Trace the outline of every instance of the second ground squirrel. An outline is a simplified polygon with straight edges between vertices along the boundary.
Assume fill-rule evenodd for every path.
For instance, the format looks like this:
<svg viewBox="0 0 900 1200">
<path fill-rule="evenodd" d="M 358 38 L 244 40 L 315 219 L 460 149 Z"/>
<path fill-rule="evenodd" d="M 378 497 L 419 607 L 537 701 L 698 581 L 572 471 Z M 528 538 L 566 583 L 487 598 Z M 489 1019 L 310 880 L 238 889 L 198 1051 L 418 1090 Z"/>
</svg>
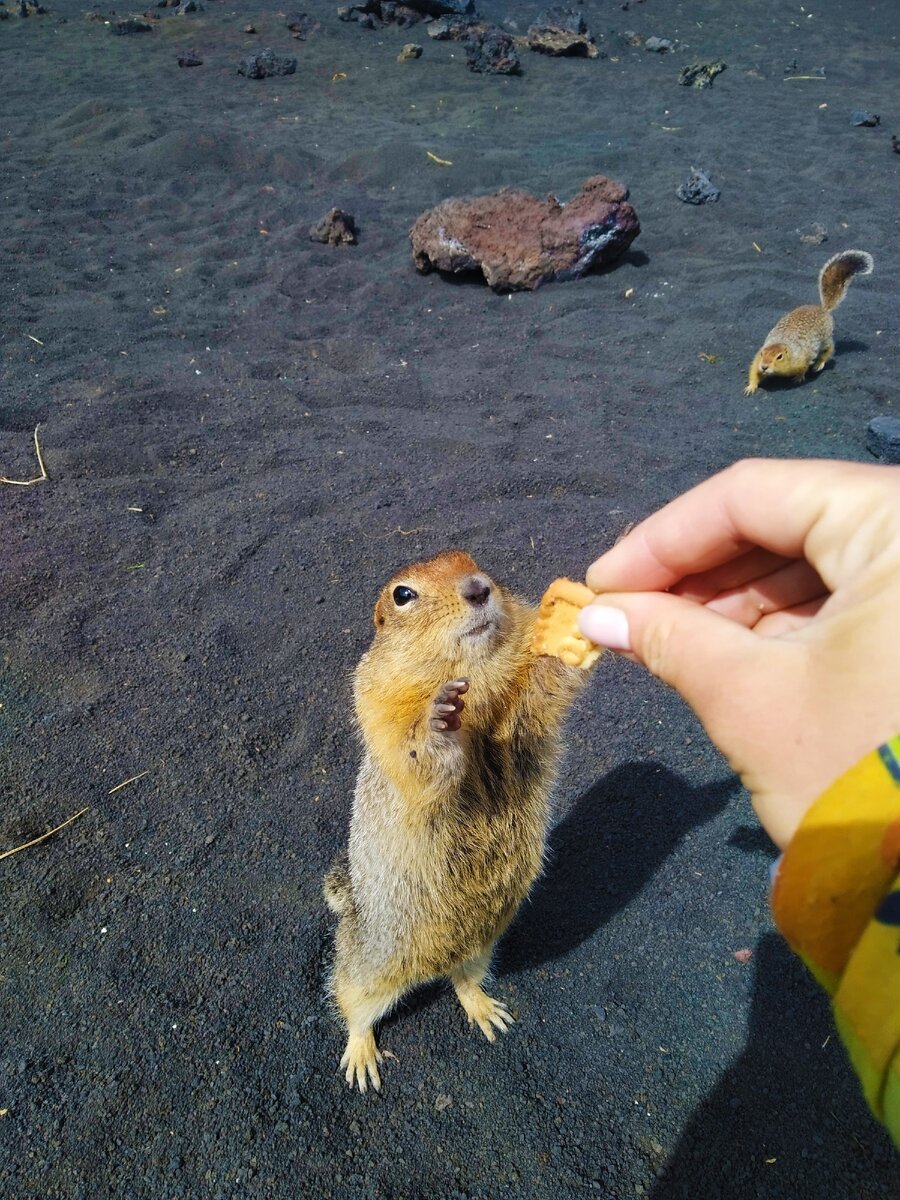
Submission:
<svg viewBox="0 0 900 1200">
<path fill-rule="evenodd" d="M 448 975 L 466 1015 L 491 1041 L 513 1021 L 510 1012 L 482 989 L 495 942 L 506 929 L 542 868 L 549 817 L 549 797 L 560 753 L 562 720 L 586 679 L 586 671 L 535 651 L 532 644 L 537 611 L 488 577 L 467 554 L 453 550 L 399 572 L 384 588 L 374 610 L 375 637 L 354 675 L 355 709 L 365 749 L 354 796 L 348 849 L 325 878 L 325 900 L 339 916 L 331 990 L 347 1026 L 348 1041 L 341 1062 L 348 1084 L 380 1089 L 379 1054 L 374 1037 L 375 1023 L 414 985 Z"/>
<path fill-rule="evenodd" d="M 820 372 L 834 353 L 832 310 L 840 303 L 852 278 L 860 274 L 870 274 L 874 266 L 872 255 L 862 250 L 847 250 L 834 255 L 823 267 L 819 276 L 820 305 L 803 305 L 789 312 L 772 328 L 752 362 L 745 394 L 752 395 L 757 391 L 760 381 L 768 376 L 793 377 L 799 384 L 809 371 Z"/>
</svg>

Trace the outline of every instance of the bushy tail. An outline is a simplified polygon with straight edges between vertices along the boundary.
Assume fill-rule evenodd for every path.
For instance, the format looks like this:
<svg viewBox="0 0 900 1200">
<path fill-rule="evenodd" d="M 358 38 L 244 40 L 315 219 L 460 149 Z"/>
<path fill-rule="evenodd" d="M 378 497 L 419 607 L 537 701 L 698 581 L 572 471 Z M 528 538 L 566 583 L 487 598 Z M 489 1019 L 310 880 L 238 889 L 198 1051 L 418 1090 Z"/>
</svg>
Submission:
<svg viewBox="0 0 900 1200">
<path fill-rule="evenodd" d="M 342 914 L 352 907 L 353 900 L 352 889 L 347 856 L 344 854 L 339 856 L 324 877 L 323 886 L 324 897 L 330 909 L 337 914 Z"/>
<path fill-rule="evenodd" d="M 857 250 L 847 250 L 834 255 L 822 268 L 819 278 L 819 289 L 822 306 L 827 311 L 833 310 L 841 301 L 852 278 L 857 275 L 866 275 L 872 273 L 874 266 L 874 260 L 868 252 Z"/>
</svg>

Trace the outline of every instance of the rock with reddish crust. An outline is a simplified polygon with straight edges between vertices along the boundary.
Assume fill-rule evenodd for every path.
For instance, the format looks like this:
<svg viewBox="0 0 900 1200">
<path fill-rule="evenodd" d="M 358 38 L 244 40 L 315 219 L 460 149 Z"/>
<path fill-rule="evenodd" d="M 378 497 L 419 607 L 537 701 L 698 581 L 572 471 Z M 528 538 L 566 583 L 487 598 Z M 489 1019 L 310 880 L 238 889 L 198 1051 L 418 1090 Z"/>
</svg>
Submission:
<svg viewBox="0 0 900 1200">
<path fill-rule="evenodd" d="M 414 263 L 420 272 L 435 270 L 451 273 L 480 270 L 491 287 L 499 291 L 534 289 L 546 281 L 576 279 L 595 266 L 606 265 L 621 256 L 641 230 L 624 185 L 600 175 L 588 179 L 578 193 L 565 205 L 552 196 L 543 200 L 523 191 L 507 189 L 485 196 L 465 199 L 448 199 L 419 217 L 410 232 Z"/>
<path fill-rule="evenodd" d="M 542 14 L 528 30 L 527 41 L 530 49 L 553 56 L 581 56 L 595 58 L 600 54 L 593 38 L 588 32 L 582 15 L 577 11 L 555 7 Z"/>
<path fill-rule="evenodd" d="M 309 228 L 309 239 L 335 246 L 356 244 L 357 232 L 354 216 L 335 206 L 315 225 Z"/>
</svg>

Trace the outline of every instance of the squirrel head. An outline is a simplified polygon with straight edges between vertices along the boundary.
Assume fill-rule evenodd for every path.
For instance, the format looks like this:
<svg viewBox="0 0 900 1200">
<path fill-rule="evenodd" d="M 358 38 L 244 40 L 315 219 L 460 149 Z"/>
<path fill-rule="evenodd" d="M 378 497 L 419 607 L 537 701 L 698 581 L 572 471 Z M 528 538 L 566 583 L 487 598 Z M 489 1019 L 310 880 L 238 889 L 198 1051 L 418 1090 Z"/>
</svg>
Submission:
<svg viewBox="0 0 900 1200">
<path fill-rule="evenodd" d="M 509 626 L 507 592 L 483 572 L 467 552 L 448 551 L 426 561 L 413 564 L 396 573 L 381 592 L 374 611 L 376 642 L 390 643 L 397 648 L 399 657 L 443 659 L 456 663 L 477 662 L 489 656 L 503 641 Z"/>
<path fill-rule="evenodd" d="M 791 373 L 793 365 L 787 346 L 780 343 L 775 343 L 764 346 L 760 352 L 758 368 L 761 375 L 772 374 Z"/>
</svg>

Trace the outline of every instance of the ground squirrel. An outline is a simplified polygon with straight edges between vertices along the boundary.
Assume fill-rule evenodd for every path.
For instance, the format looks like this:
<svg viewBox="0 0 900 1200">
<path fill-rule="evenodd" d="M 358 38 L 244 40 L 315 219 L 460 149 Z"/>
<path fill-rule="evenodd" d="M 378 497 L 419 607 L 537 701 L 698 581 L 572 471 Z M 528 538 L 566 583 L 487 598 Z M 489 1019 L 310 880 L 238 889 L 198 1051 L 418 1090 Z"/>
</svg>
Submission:
<svg viewBox="0 0 900 1200">
<path fill-rule="evenodd" d="M 349 1030 L 341 1065 L 348 1083 L 380 1090 L 379 1054 L 374 1037 L 374 1024 L 414 985 L 448 975 L 470 1023 L 476 1023 L 490 1041 L 513 1021 L 509 1011 L 482 990 L 492 951 L 542 868 L 549 814 L 549 796 L 560 753 L 560 726 L 587 673 L 532 649 L 537 610 L 490 579 L 465 552 L 451 551 L 404 569 L 385 586 L 374 609 L 375 637 L 354 675 L 355 710 L 365 749 L 354 796 L 348 848 L 325 876 L 324 893 L 329 907 L 340 916 L 331 989 Z"/>
<path fill-rule="evenodd" d="M 847 250 L 834 255 L 823 267 L 819 276 L 820 305 L 803 305 L 789 312 L 772 328 L 752 362 L 745 394 L 750 396 L 757 391 L 761 378 L 771 375 L 793 377 L 799 384 L 810 370 L 820 372 L 834 353 L 832 310 L 840 303 L 852 278 L 859 274 L 871 274 L 874 264 L 871 254 L 860 250 Z"/>
</svg>

